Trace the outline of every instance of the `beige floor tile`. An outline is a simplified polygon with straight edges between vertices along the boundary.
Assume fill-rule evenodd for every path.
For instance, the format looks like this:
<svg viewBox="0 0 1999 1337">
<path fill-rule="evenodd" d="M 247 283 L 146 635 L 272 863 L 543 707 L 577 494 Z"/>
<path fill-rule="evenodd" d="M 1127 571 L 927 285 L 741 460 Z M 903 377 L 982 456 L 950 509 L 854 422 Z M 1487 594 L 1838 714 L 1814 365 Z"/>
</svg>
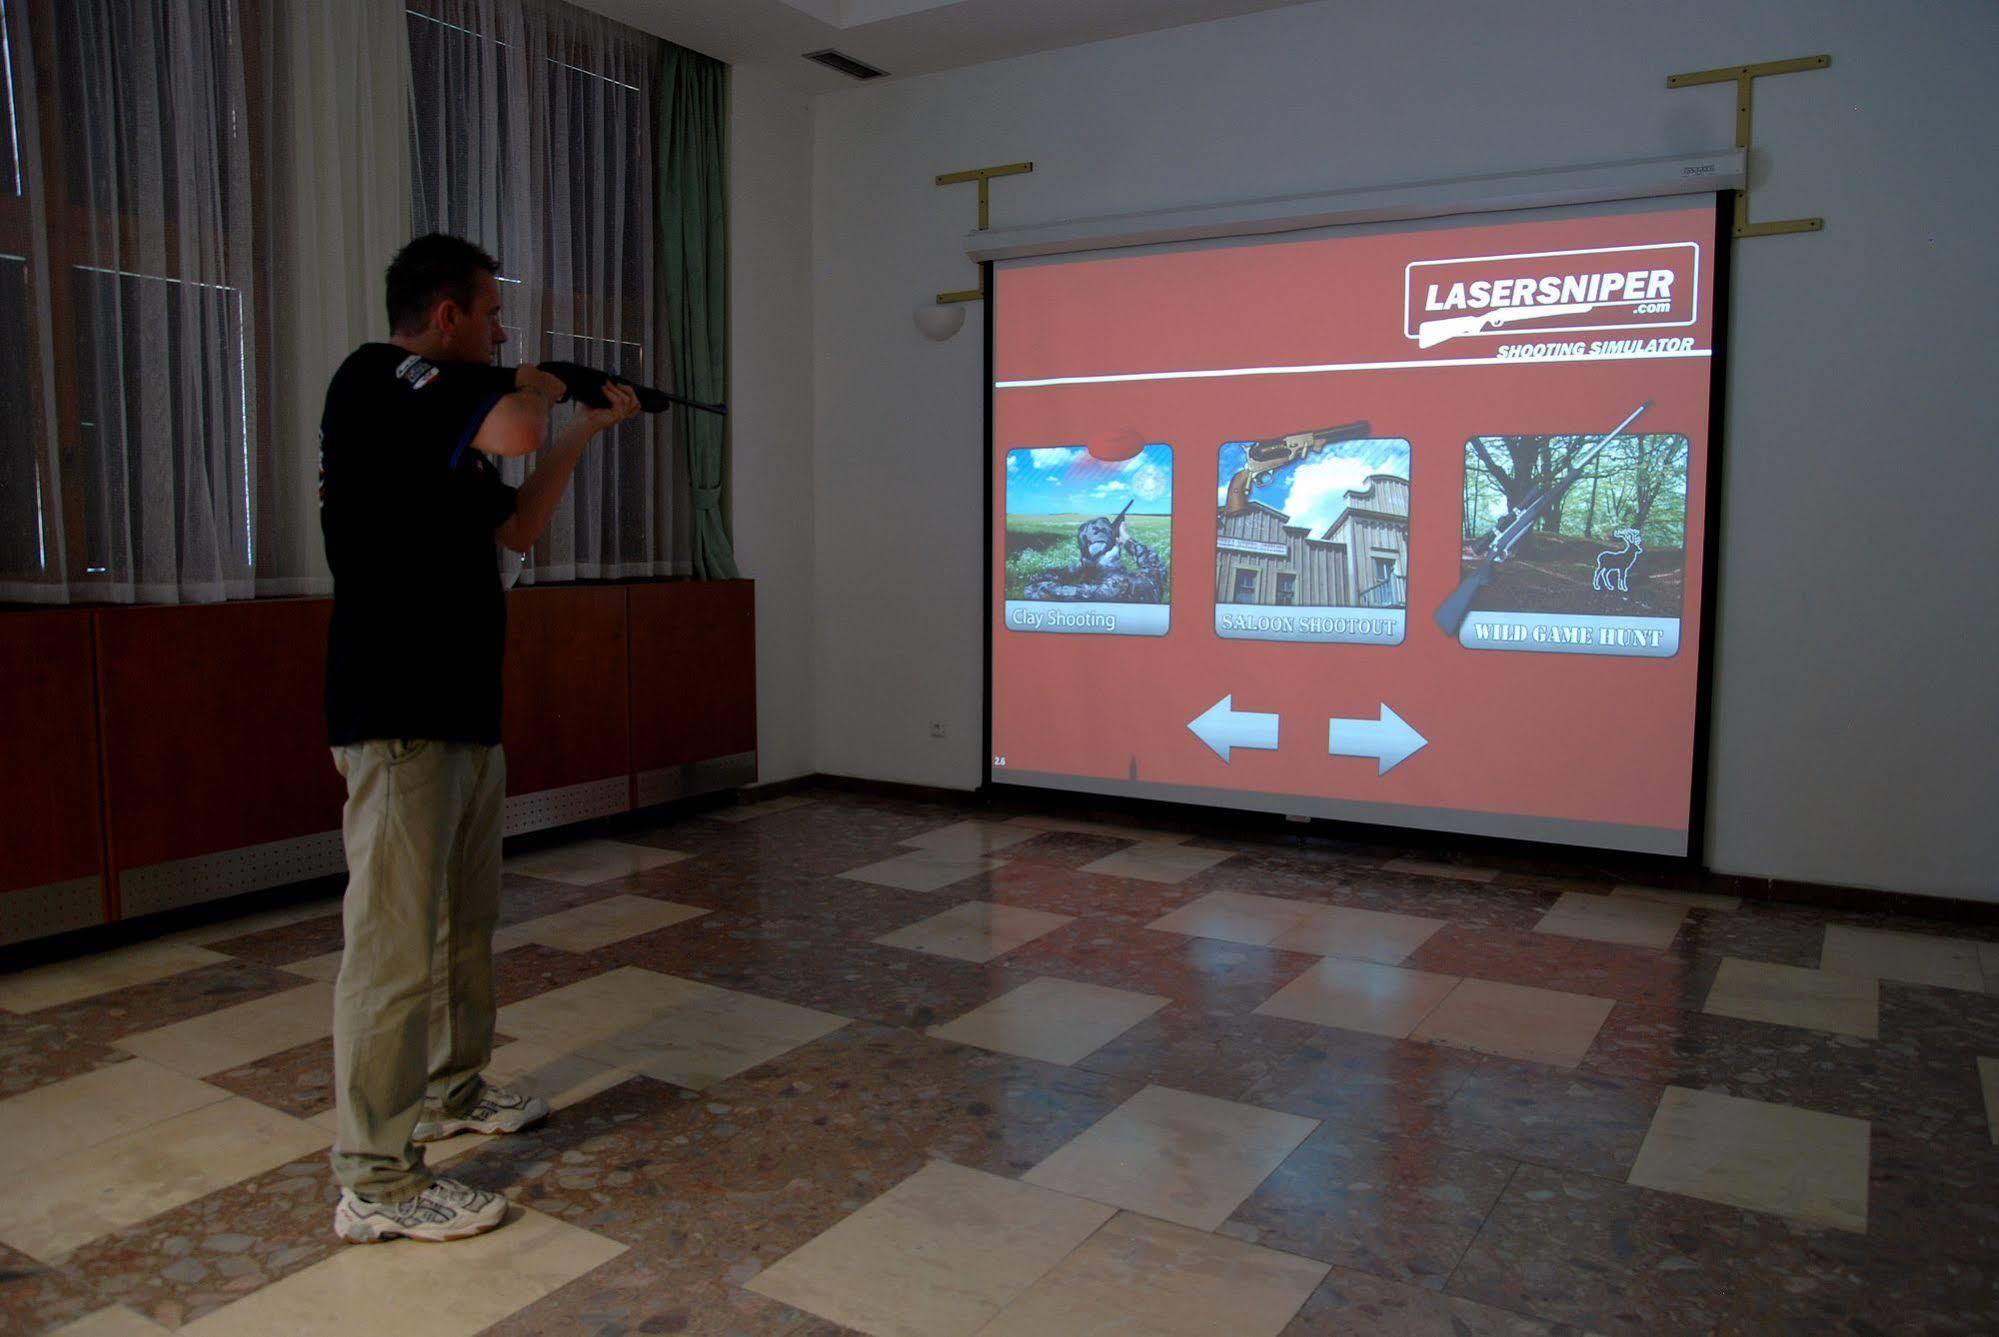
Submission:
<svg viewBox="0 0 1999 1337">
<path fill-rule="evenodd" d="M 1878 983 L 1875 979 L 1778 964 L 1724 958 L 1702 1010 L 1710 1014 L 1876 1039 L 1879 1023 Z"/>
<path fill-rule="evenodd" d="M 203 966 L 233 959 L 222 954 L 186 943 L 147 942 L 81 958 L 49 964 L 0 977 L 0 1010 L 25 1013 L 62 1005 L 110 991 L 158 980 Z"/>
<path fill-rule="evenodd" d="M 1146 925 L 1153 930 L 1258 946 L 1266 946 L 1304 920 L 1315 907 L 1300 901 L 1227 891 L 1210 892 Z"/>
<path fill-rule="evenodd" d="M 1130 840 L 1136 842 L 1173 844 L 1182 843 L 1192 838 L 1189 834 L 1129 826 L 1033 815 L 1025 815 L 1008 819 L 1007 824 L 1028 827 L 1045 832 L 1064 832 Z"/>
<path fill-rule="evenodd" d="M 976 1332 L 1099 1228 L 1113 1213 L 1108 1207 L 942 1161 L 935 1161 L 747 1282 L 747 1289 L 875 1337 L 955 1337 Z"/>
<path fill-rule="evenodd" d="M 225 1100 L 230 1093 L 141 1058 L 110 1065 L 0 1101 L 0 1174 L 54 1160 L 131 1133 L 180 1114 Z"/>
<path fill-rule="evenodd" d="M 154 941 L 205 946 L 269 929 L 340 914 L 342 909 L 341 897 L 333 896 L 295 905 L 204 924 L 162 936 Z"/>
<path fill-rule="evenodd" d="M 1229 851 L 1198 848 L 1175 843 L 1147 842 L 1134 845 L 1082 866 L 1082 872 L 1169 884 L 1177 884 L 1232 857 Z"/>
<path fill-rule="evenodd" d="M 46 1337 L 160 1337 L 173 1331 L 121 1305 L 102 1310 L 53 1330 Z"/>
<path fill-rule="evenodd" d="M 624 1245 L 532 1210 L 517 1209 L 506 1225 L 486 1235 L 436 1248 L 403 1244 L 342 1248 L 317 1264 L 270 1284 L 177 1330 L 185 1337 L 314 1337 L 347 1337 L 351 1334 L 420 1334 L 424 1337 L 470 1337 L 626 1251 Z"/>
<path fill-rule="evenodd" d="M 1074 1064 L 1168 1004 L 1169 999 L 1068 980 L 1038 978 L 948 1023 L 928 1029 L 931 1036 L 977 1047 L 1060 1064 Z"/>
<path fill-rule="evenodd" d="M 1831 924 L 1826 928 L 1821 963 L 1822 970 L 1851 976 L 1939 986 L 1981 992 L 1986 988 L 1977 940 L 1889 931 Z"/>
<path fill-rule="evenodd" d="M 902 841 L 902 845 L 952 857 L 973 858 L 985 856 L 1036 838 L 1037 832 L 999 823 L 969 820 L 945 826 Z"/>
<path fill-rule="evenodd" d="M 1741 898 L 1710 893 L 1695 893 L 1631 884 L 1619 884 L 1610 894 L 1615 898 L 1646 900 L 1665 905 L 1679 905 L 1691 910 L 1726 912 L 1740 911 Z"/>
<path fill-rule="evenodd" d="M 629 1070 L 612 1067 L 575 1054 L 564 1054 L 521 1040 L 496 1048 L 485 1072 L 490 1081 L 544 1097 L 554 1110 L 560 1110 L 630 1079 L 634 1074 Z M 441 1166 L 496 1140 L 491 1136 L 469 1133 L 425 1144 L 426 1160 L 431 1166 Z M 320 1125 L 337 1132 L 337 1111 L 329 1111 L 310 1122 L 329 1121 Z"/>
<path fill-rule="evenodd" d="M 1446 920 L 1347 907 L 1312 906 L 1306 916 L 1269 943 L 1272 948 L 1393 965 L 1400 963 L 1446 924 Z"/>
<path fill-rule="evenodd" d="M 1403 858 L 1386 862 L 1382 867 L 1387 871 L 1484 883 L 1493 881 L 1497 875 L 1496 870 L 1482 867 Z"/>
<path fill-rule="evenodd" d="M 817 800 L 802 796 L 788 796 L 759 802 L 713 810 L 703 815 L 712 820 L 733 824 L 747 822 L 814 804 Z"/>
<path fill-rule="evenodd" d="M 1859 1233 L 1866 1230 L 1871 1129 L 1867 1121 L 1679 1087 L 1668 1086 L 1628 1179 L 1631 1184 Z"/>
<path fill-rule="evenodd" d="M 1392 1037 L 1406 1037 L 1459 983 L 1458 978 L 1374 963 L 1329 958 L 1304 972 L 1254 1010 L 1258 1014 Z"/>
<path fill-rule="evenodd" d="M 336 981 L 343 954 L 342 949 L 283 965 L 277 968 L 287 973 L 331 983 Z M 503 950 L 496 934 L 495 951 Z"/>
<path fill-rule="evenodd" d="M 748 1070 L 843 1027 L 850 1019 L 727 989 L 689 983 L 690 991 L 660 1012 L 577 1050 L 584 1059 L 698 1090 Z"/>
<path fill-rule="evenodd" d="M 1412 1031 L 1411 1038 L 1500 1056 L 1574 1068 L 1587 1052 L 1615 1004 L 1609 999 L 1467 978 Z"/>
<path fill-rule="evenodd" d="M 332 1140 L 324 1130 L 238 1097 L 229 1097 L 64 1156 L 14 1171 L 0 1202 L 0 1241 L 45 1262 L 57 1262 L 75 1248 L 102 1235 L 136 1223 L 324 1147 Z"/>
<path fill-rule="evenodd" d="M 1319 1121 L 1158 1086 L 1148 1086 L 1028 1172 L 1023 1181 L 1206 1231 L 1218 1228 L 1317 1126 Z"/>
<path fill-rule="evenodd" d="M 1059 1333 L 1142 1333 L 1173 1337 L 1268 1337 L 1282 1332 L 1330 1269 L 1323 1263 L 1122 1211 L 980 1331 L 980 1337 L 1039 1337 Z"/>
<path fill-rule="evenodd" d="M 1980 1056 L 1977 1061 L 1981 1086 L 1988 1118 L 1989 1131 L 1995 1145 L 1999 1145 L 1999 1058 Z"/>
<path fill-rule="evenodd" d="M 1005 860 L 993 858 L 948 856 L 925 850 L 919 850 L 840 873 L 841 878 L 872 884 L 923 892 L 939 891 L 966 878 L 1004 866 Z"/>
<path fill-rule="evenodd" d="M 975 962 L 987 962 L 1070 922 L 1073 917 L 1025 908 L 967 901 L 933 917 L 872 940 L 879 944 Z"/>
<path fill-rule="evenodd" d="M 706 986 L 636 967 L 621 967 L 573 984 L 563 986 L 501 1008 L 497 1020 L 498 1031 L 558 1052 L 578 1052 L 663 1013 L 700 993 Z"/>
<path fill-rule="evenodd" d="M 530 942 L 574 952 L 588 952 L 619 941 L 690 920 L 709 912 L 703 909 L 638 895 L 621 894 L 514 925 L 495 936 L 495 952 Z M 505 948 L 499 944 L 502 937 L 508 939 Z"/>
<path fill-rule="evenodd" d="M 1540 933 L 1662 950 L 1671 946 L 1689 912 L 1685 907 L 1632 898 L 1618 898 L 1565 892 L 1534 928 Z"/>
<path fill-rule="evenodd" d="M 585 840 L 540 850 L 505 861 L 504 871 L 543 880 L 586 886 L 623 878 L 690 858 L 686 853 L 609 840 Z"/>
<path fill-rule="evenodd" d="M 281 993 L 207 1013 L 179 1023 L 126 1036 L 114 1042 L 117 1047 L 173 1070 L 197 1077 L 226 1070 L 331 1034 L 333 1017 L 333 985 L 316 980 Z"/>
</svg>

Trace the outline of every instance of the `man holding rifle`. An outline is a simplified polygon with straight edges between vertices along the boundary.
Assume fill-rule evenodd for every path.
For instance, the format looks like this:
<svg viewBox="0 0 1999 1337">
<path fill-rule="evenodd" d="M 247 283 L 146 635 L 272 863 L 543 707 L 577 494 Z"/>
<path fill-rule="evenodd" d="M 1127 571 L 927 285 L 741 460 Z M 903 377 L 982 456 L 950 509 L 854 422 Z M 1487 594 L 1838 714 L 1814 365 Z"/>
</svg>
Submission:
<svg viewBox="0 0 1999 1337">
<path fill-rule="evenodd" d="M 363 345 L 347 358 L 330 383 L 321 427 L 321 521 L 335 588 L 324 701 L 335 763 L 348 786 L 342 826 L 349 880 L 344 906 L 345 949 L 335 991 L 337 1233 L 348 1241 L 462 1239 L 497 1227 L 506 1217 L 505 1199 L 428 1173 L 418 1144 L 464 1132 L 513 1133 L 548 1115 L 545 1101 L 486 1082 L 495 1017 L 490 946 L 498 915 L 505 778 L 500 736 L 505 607 L 495 543 L 524 554 L 545 530 L 589 440 L 640 411 L 634 390 L 612 379 L 590 389 L 597 406 L 577 415 L 544 450 L 550 406 L 569 391 L 563 380 L 527 363 L 508 371 L 491 364 L 504 341 L 495 260 L 470 241 L 434 234 L 409 243 L 386 274 L 391 340 Z M 503 484 L 493 459 L 541 454 L 519 490 Z"/>
</svg>

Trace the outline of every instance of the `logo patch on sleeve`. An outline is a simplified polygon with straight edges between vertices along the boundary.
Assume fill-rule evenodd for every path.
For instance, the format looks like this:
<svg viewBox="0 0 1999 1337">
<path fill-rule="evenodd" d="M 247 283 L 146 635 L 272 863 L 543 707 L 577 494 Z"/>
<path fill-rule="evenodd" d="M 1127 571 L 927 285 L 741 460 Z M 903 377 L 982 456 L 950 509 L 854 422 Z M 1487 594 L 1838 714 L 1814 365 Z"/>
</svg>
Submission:
<svg viewBox="0 0 1999 1337">
<path fill-rule="evenodd" d="M 398 377 L 407 381 L 413 390 L 420 390 L 430 383 L 438 374 L 438 368 L 418 355 L 412 354 L 399 364 L 396 371 Z"/>
</svg>

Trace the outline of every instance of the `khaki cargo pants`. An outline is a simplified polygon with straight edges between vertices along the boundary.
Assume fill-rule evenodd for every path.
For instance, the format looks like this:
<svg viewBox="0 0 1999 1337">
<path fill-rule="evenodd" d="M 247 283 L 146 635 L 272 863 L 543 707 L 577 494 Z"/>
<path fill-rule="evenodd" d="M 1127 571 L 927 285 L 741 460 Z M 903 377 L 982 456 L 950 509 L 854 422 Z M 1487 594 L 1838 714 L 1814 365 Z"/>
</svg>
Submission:
<svg viewBox="0 0 1999 1337">
<path fill-rule="evenodd" d="M 410 1134 L 426 1106 L 461 1115 L 476 1102 L 491 1050 L 495 1013 L 491 960 L 500 889 L 505 780 L 503 748 L 422 740 L 389 740 L 333 748 L 334 762 L 348 786 L 342 829 L 349 880 L 344 902 L 344 954 L 335 989 L 334 1046 L 338 1133 L 331 1161 L 340 1183 L 368 1201 L 394 1202 L 420 1191 L 432 1178 Z"/>
</svg>

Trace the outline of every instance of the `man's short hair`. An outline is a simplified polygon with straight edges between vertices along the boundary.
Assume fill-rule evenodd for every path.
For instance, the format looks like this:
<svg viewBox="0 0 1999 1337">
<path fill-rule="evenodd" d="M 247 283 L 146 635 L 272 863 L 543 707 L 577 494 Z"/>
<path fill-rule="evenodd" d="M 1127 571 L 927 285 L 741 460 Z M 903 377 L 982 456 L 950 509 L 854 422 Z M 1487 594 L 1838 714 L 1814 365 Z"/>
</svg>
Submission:
<svg viewBox="0 0 1999 1337">
<path fill-rule="evenodd" d="M 394 258 L 386 275 L 386 306 L 392 333 L 413 333 L 421 329 L 435 304 L 447 298 L 468 309 L 476 297 L 479 271 L 497 274 L 498 263 L 488 252 L 468 240 L 436 232 L 411 240 Z"/>
</svg>

